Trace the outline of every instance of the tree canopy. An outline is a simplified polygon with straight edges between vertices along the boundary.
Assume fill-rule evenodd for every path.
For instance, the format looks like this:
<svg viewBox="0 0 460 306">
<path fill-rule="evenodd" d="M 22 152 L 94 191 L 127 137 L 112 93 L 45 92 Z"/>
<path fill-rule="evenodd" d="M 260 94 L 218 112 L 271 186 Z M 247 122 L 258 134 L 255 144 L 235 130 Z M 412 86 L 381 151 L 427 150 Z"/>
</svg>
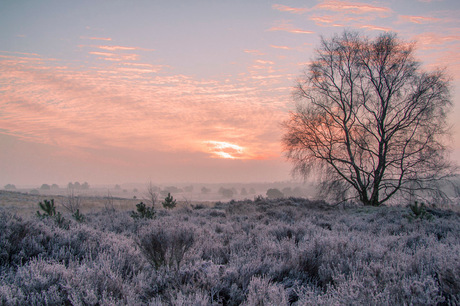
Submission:
<svg viewBox="0 0 460 306">
<path fill-rule="evenodd" d="M 452 104 L 449 89 L 450 80 L 444 70 L 423 71 L 420 64 L 414 57 L 415 44 L 401 40 L 393 33 L 386 33 L 372 39 L 355 32 L 346 31 L 329 39 L 323 38 L 311 62 L 300 79 L 294 92 L 296 108 L 284 124 L 285 130 L 283 142 L 287 157 L 294 165 L 294 171 L 305 177 L 319 175 L 321 183 L 320 193 L 339 200 L 357 199 L 366 205 L 378 206 L 399 193 L 438 192 L 437 182 L 451 174 L 452 167 L 446 157 L 446 138 L 448 131 L 446 116 Z"/>
</svg>

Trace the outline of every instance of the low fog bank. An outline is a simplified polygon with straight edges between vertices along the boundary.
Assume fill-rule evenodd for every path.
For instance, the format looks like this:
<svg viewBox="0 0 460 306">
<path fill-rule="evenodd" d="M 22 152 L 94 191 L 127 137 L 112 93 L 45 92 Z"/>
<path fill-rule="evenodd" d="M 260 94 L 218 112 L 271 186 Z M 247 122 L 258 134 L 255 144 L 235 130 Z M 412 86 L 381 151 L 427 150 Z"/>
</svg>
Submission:
<svg viewBox="0 0 460 306">
<path fill-rule="evenodd" d="M 220 201 L 253 199 L 259 196 L 276 198 L 283 197 L 296 197 L 313 198 L 315 195 L 315 185 L 309 182 L 305 183 L 288 181 L 289 182 L 239 183 L 169 183 L 159 184 L 151 183 L 145 184 L 139 183 L 127 183 L 111 185 L 92 185 L 86 182 L 71 182 L 66 185 L 52 184 L 45 183 L 39 186 L 29 185 L 20 186 L 22 185 L 8 184 L 2 187 L 3 190 L 12 191 L 33 195 L 54 196 L 67 196 L 71 194 L 76 196 L 91 197 L 105 197 L 109 196 L 114 198 L 135 199 L 140 201 L 150 199 L 149 191 L 155 193 L 160 201 L 170 193 L 175 198 L 179 201 L 190 202 L 205 201 Z"/>
</svg>

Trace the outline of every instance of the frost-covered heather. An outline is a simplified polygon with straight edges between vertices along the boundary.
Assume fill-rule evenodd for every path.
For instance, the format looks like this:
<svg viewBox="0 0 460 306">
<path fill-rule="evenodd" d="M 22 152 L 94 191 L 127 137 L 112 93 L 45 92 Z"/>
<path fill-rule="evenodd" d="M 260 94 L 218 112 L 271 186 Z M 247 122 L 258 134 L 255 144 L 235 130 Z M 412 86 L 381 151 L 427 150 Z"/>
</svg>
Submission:
<svg viewBox="0 0 460 306">
<path fill-rule="evenodd" d="M 379 208 L 354 207 L 346 209 L 330 208 L 324 203 L 298 199 L 271 201 L 260 199 L 256 202 L 250 201 L 219 203 L 214 208 L 182 209 L 158 212 L 155 220 L 133 220 L 128 211 L 102 212 L 87 215 L 84 223 L 72 222 L 68 228 L 61 228 L 51 219 L 17 217 L 5 211 L 0 213 L 0 303 L 7 305 L 56 305 L 63 304 L 86 305 L 205 305 L 214 304 L 237 305 L 383 305 L 460 304 L 460 215 L 448 211 L 432 210 L 433 220 L 408 220 L 409 209 L 401 207 Z"/>
</svg>

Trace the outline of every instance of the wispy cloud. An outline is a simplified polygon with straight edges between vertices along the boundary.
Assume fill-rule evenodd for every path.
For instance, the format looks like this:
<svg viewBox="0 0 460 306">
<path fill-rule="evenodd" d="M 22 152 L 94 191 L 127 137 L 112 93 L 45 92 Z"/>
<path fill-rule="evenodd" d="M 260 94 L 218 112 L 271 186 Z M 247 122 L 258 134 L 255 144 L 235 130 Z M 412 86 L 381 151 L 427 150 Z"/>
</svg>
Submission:
<svg viewBox="0 0 460 306">
<path fill-rule="evenodd" d="M 108 46 L 97 46 L 97 48 L 110 51 L 125 50 L 134 50 L 138 49 L 135 47 L 117 46 L 110 46 L 106 45 Z"/>
<path fill-rule="evenodd" d="M 270 45 L 271 48 L 279 49 L 288 50 L 293 50 L 291 47 L 278 45 Z"/>
<path fill-rule="evenodd" d="M 391 9 L 383 6 L 379 6 L 361 3 L 359 2 L 343 1 L 325 0 L 327 1 L 322 1 L 316 5 L 310 8 L 301 8 L 291 7 L 283 5 L 277 4 L 273 5 L 272 8 L 283 12 L 287 12 L 295 14 L 302 14 L 308 12 L 322 10 L 337 12 L 347 13 L 352 14 L 362 14 L 375 13 L 383 15 L 387 15 L 393 11 Z"/>
<path fill-rule="evenodd" d="M 363 28 L 373 30 L 388 32 L 393 30 L 392 29 L 388 27 L 384 27 L 373 25 L 361 25 L 360 28 Z"/>
<path fill-rule="evenodd" d="M 421 48 L 428 49 L 432 49 L 445 48 L 444 44 L 449 43 L 455 42 L 458 43 L 460 42 L 460 35 L 438 34 L 440 33 L 432 32 L 426 32 L 415 36 L 415 39 L 418 43 Z"/>
<path fill-rule="evenodd" d="M 300 8 L 290 7 L 285 5 L 277 4 L 273 4 L 272 7 L 274 9 L 283 12 L 287 12 L 297 14 L 302 14 L 310 10 L 307 8 Z"/>
<path fill-rule="evenodd" d="M 264 55 L 264 53 L 258 50 L 251 50 L 247 49 L 243 51 L 246 53 L 247 53 L 255 55 Z"/>
<path fill-rule="evenodd" d="M 422 24 L 438 22 L 442 19 L 431 17 L 422 16 L 404 15 L 399 15 L 398 18 L 400 22 L 408 22 L 418 24 Z"/>
<path fill-rule="evenodd" d="M 94 37 L 80 36 L 80 39 L 96 40 L 107 41 L 112 41 L 112 38 L 98 37 Z"/>
<path fill-rule="evenodd" d="M 319 9 L 332 11 L 345 13 L 356 14 L 361 14 L 376 13 L 384 16 L 389 14 L 393 11 L 391 9 L 383 6 L 378 6 L 356 2 L 340 1 L 324 1 L 313 8 L 318 11 Z"/>
<path fill-rule="evenodd" d="M 279 22 L 268 30 L 269 31 L 283 31 L 291 33 L 300 34 L 310 34 L 314 33 L 313 31 L 309 31 L 300 29 L 295 27 L 291 24 L 289 22 L 283 21 L 281 22 Z"/>
<path fill-rule="evenodd" d="M 89 53 L 89 54 L 102 56 L 109 57 L 117 55 L 113 53 L 103 52 L 92 51 L 87 53 Z"/>
<path fill-rule="evenodd" d="M 324 0 L 309 8 L 295 7 L 288 7 L 281 5 L 274 5 L 273 8 L 280 11 L 295 14 L 308 14 L 308 18 L 316 23 L 316 25 L 324 27 L 339 27 L 350 26 L 382 31 L 386 31 L 385 27 L 377 26 L 370 26 L 371 22 L 377 19 L 385 18 L 391 16 L 394 12 L 388 7 L 365 3 L 350 1 Z M 272 30 L 281 30 L 296 33 L 302 33 L 303 30 L 294 28 L 289 24 L 283 24 L 272 27 Z"/>
<path fill-rule="evenodd" d="M 145 51 L 154 51 L 154 49 L 147 49 L 138 47 L 124 46 L 106 45 L 102 45 L 100 46 L 95 46 L 98 48 L 103 50 L 114 51 L 140 50 Z"/>
<path fill-rule="evenodd" d="M 278 156 L 278 122 L 283 119 L 279 112 L 281 97 L 290 92 L 281 81 L 286 79 L 286 74 L 275 77 L 272 60 L 258 59 L 254 61 L 265 69 L 251 71 L 231 80 L 197 80 L 189 76 L 163 73 L 162 66 L 141 62 L 122 62 L 114 64 L 100 64 L 84 68 L 35 56 L 0 54 L 0 91 L 2 91 L 0 127 L 6 133 L 35 142 L 73 148 L 87 148 L 95 151 L 104 148 L 134 149 L 138 151 L 158 150 L 169 152 L 180 150 L 210 154 L 215 157 L 242 159 L 260 159 Z M 92 54 L 107 58 L 118 56 L 108 52 Z"/>
</svg>

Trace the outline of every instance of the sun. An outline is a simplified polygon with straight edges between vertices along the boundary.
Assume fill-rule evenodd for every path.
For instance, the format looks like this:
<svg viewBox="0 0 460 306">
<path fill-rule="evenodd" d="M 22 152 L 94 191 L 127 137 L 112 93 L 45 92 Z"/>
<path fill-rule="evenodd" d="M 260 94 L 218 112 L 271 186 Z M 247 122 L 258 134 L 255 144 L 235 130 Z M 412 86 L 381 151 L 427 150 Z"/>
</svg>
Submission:
<svg viewBox="0 0 460 306">
<path fill-rule="evenodd" d="M 239 159 L 243 157 L 244 148 L 238 145 L 227 142 L 219 141 L 206 141 L 203 143 L 207 144 L 207 149 L 213 156 L 217 158 L 230 159 Z"/>
</svg>

